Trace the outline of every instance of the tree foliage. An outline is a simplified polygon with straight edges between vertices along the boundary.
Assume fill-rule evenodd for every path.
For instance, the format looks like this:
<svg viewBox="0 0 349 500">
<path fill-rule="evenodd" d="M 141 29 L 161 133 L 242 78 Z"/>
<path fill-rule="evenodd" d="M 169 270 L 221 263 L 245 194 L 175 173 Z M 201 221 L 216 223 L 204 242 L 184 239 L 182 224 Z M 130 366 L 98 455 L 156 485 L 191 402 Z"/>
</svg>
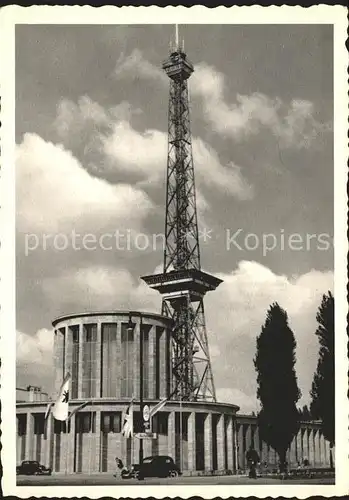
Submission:
<svg viewBox="0 0 349 500">
<path fill-rule="evenodd" d="M 318 327 L 315 333 L 318 337 L 320 346 L 317 369 L 314 375 L 311 392 L 312 401 L 310 407 L 312 415 L 322 421 L 322 430 L 325 437 L 330 443 L 331 447 L 335 444 L 335 356 L 334 351 L 335 347 L 334 330 L 334 298 L 330 291 L 328 294 L 323 296 L 321 304 L 318 310 L 316 318 L 318 323 Z"/>
<path fill-rule="evenodd" d="M 278 453 L 280 461 L 280 467 L 283 472 L 285 468 L 285 462 L 286 452 L 293 438 L 297 434 L 300 424 L 299 412 L 296 405 L 301 395 L 298 385 L 294 367 L 296 360 L 295 354 L 296 344 L 294 335 L 288 324 L 287 313 L 275 302 L 269 308 L 266 319 L 260 334 L 257 338 L 257 350 L 254 362 L 257 373 L 257 396 L 261 404 L 261 409 L 258 415 L 258 421 L 260 437 Z"/>
</svg>

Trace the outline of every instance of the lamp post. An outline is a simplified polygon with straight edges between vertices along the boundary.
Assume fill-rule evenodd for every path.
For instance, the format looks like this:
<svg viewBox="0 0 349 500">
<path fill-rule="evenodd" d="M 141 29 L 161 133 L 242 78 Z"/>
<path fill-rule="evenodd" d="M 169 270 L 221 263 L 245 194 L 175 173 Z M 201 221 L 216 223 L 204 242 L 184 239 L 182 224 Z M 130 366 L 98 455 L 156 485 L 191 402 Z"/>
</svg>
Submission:
<svg viewBox="0 0 349 500">
<path fill-rule="evenodd" d="M 139 381 L 140 403 L 140 416 L 141 428 L 140 430 L 143 434 L 144 430 L 144 424 L 143 411 L 144 407 L 143 396 L 143 362 L 144 364 L 143 357 L 143 331 L 142 314 L 138 312 L 129 312 L 129 321 L 127 329 L 129 331 L 134 331 L 134 325 L 132 322 L 132 316 L 139 316 L 140 319 L 139 328 L 140 333 L 139 338 L 140 365 L 139 370 Z M 139 443 L 139 464 L 141 464 L 143 459 L 143 440 L 144 439 L 140 438 Z"/>
</svg>

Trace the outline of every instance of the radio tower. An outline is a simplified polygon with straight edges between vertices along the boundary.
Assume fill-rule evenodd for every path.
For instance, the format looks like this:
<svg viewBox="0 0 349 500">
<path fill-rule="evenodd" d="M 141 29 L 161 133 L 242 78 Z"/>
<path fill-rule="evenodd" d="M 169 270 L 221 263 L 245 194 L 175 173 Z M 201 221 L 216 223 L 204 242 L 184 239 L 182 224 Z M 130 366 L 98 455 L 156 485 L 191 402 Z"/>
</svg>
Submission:
<svg viewBox="0 0 349 500">
<path fill-rule="evenodd" d="M 171 352 L 172 358 L 170 378 L 171 387 L 167 388 L 168 396 L 185 401 L 216 401 L 215 389 L 209 353 L 204 311 L 203 299 L 206 292 L 214 289 L 221 283 L 220 279 L 201 271 L 198 226 L 197 222 L 196 199 L 190 125 L 190 116 L 187 81 L 194 70 L 179 41 L 178 32 L 178 25 L 176 25 L 176 41 L 169 57 L 162 66 L 170 80 L 168 123 L 168 149 L 164 265 L 162 274 L 147 276 L 142 278 L 150 287 L 159 291 L 162 295 L 162 314 L 172 318 Z"/>
</svg>

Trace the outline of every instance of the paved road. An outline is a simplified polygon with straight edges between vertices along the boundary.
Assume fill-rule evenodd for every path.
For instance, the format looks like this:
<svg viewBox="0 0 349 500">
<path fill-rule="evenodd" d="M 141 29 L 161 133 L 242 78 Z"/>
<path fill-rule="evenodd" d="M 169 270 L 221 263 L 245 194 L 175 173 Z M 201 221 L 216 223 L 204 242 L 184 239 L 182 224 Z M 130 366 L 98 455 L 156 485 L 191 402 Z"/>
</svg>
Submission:
<svg viewBox="0 0 349 500">
<path fill-rule="evenodd" d="M 334 478 L 300 479 L 288 479 L 284 480 L 272 478 L 258 478 L 256 481 L 245 476 L 225 476 L 203 477 L 185 477 L 166 479 L 152 478 L 148 478 L 143 481 L 133 480 L 135 479 L 127 480 L 117 479 L 110 475 L 106 474 L 92 475 L 90 476 L 81 474 L 73 475 L 67 475 L 61 474 L 48 477 L 42 476 L 17 476 L 17 486 L 52 486 L 69 485 L 73 486 L 88 485 L 96 485 L 100 486 L 109 485 L 133 485 L 179 485 L 188 484 L 201 486 L 205 484 L 210 485 L 254 485 L 258 484 L 271 485 L 275 484 L 282 485 L 286 484 L 290 485 L 305 484 L 334 484 Z"/>
</svg>

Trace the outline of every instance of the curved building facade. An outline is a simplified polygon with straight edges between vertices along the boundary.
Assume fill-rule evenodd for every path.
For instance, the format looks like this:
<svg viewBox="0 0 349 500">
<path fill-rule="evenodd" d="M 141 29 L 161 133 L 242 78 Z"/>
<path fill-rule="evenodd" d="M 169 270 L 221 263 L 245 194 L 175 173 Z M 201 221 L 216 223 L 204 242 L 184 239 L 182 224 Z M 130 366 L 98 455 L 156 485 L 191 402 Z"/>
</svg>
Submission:
<svg viewBox="0 0 349 500">
<path fill-rule="evenodd" d="M 70 399 L 77 400 L 95 398 L 113 398 L 129 400 L 132 396 L 139 399 L 140 359 L 140 342 L 142 334 L 143 348 L 143 397 L 155 400 L 169 395 L 171 375 L 170 356 L 170 320 L 166 317 L 157 314 L 117 311 L 115 312 L 75 314 L 56 319 L 53 323 L 55 330 L 54 348 L 55 358 L 55 388 L 58 392 L 65 373 L 70 372 L 72 376 Z M 132 331 L 128 326 L 131 319 Z"/>
<path fill-rule="evenodd" d="M 56 392 L 59 388 L 65 375 L 69 371 L 72 375 L 69 406 L 71 411 L 86 401 L 90 401 L 88 405 L 72 417 L 67 429 L 64 423 L 54 420 L 51 414 L 45 427 L 46 403 L 39 398 L 17 403 L 17 464 L 24 460 L 36 460 L 52 468 L 55 473 L 111 473 L 115 471 L 115 457 L 120 457 L 125 464 L 138 463 L 140 441 L 137 437 L 125 438 L 122 434 L 123 418 L 132 396 L 136 398 L 134 406 L 134 433 L 141 431 L 141 420 L 139 400 L 141 367 L 140 359 L 140 341 L 143 341 L 143 362 L 142 366 L 144 403 L 151 407 L 161 398 L 171 395 L 170 320 L 164 316 L 148 313 L 116 311 L 112 312 L 75 314 L 58 318 L 52 323 L 55 329 L 54 350 Z M 156 438 L 143 440 L 144 455 L 170 455 L 186 474 L 216 473 L 235 473 L 246 468 L 246 450 L 253 443 L 266 467 L 272 468 L 278 466 L 275 452 L 259 439 L 256 417 L 236 414 L 239 408 L 235 405 L 206 402 L 183 402 L 170 400 L 152 419 L 152 430 Z M 319 423 L 303 423 L 288 452 L 288 461 L 293 466 L 307 458 L 313 466 L 329 465 L 329 446 L 322 436 Z"/>
</svg>

